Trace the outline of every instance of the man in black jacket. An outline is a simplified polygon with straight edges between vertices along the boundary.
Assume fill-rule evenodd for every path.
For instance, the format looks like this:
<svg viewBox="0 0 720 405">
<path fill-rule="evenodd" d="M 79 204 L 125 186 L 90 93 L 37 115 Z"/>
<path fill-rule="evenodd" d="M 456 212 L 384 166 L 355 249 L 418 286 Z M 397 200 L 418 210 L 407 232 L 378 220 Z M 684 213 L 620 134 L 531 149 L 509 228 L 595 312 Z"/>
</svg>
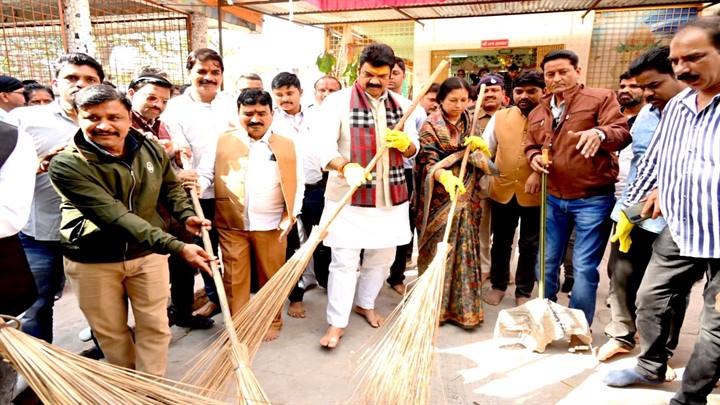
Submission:
<svg viewBox="0 0 720 405">
<path fill-rule="evenodd" d="M 162 230 L 162 220 L 155 209 L 160 202 L 191 232 L 197 234 L 211 223 L 196 216 L 180 183 L 171 168 L 169 158 L 162 148 L 130 127 L 130 102 L 110 86 L 88 86 L 76 94 L 74 102 L 81 130 L 75 135 L 72 146 L 63 151 L 52 160 L 49 171 L 51 180 L 62 198 L 61 244 L 65 261 L 65 270 L 76 292 L 81 307 L 109 363 L 157 375 L 165 374 L 170 335 L 166 310 L 169 280 L 167 254 L 176 253 L 192 265 L 209 272 L 208 255 L 197 245 L 184 243 Z M 132 306 L 135 323 L 134 340 L 127 325 L 128 298 Z"/>
</svg>

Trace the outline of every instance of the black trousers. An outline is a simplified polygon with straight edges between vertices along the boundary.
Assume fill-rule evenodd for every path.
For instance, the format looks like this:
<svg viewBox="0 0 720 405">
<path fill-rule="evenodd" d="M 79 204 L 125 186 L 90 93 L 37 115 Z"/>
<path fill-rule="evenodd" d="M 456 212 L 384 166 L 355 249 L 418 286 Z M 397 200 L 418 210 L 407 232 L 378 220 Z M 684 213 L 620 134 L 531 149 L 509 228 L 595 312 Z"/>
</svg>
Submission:
<svg viewBox="0 0 720 405">
<path fill-rule="evenodd" d="M 612 269 L 613 276 L 610 280 L 611 285 L 609 299 L 612 317 L 610 322 L 605 326 L 605 335 L 615 340 L 631 351 L 635 346 L 635 335 L 636 301 L 638 289 L 653 252 L 652 246 L 658 235 L 635 226 L 631 232 L 632 245 L 627 253 L 619 252 L 619 242 L 612 242 L 608 264 L 608 269 Z M 676 318 L 673 329 L 676 333 L 671 336 L 668 345 L 671 350 L 677 346 L 678 335 L 685 313 L 684 307 L 681 312 L 675 312 Z"/>
<path fill-rule="evenodd" d="M 219 300 L 212 276 L 203 271 L 200 272 L 204 282 L 204 288 L 208 299 L 218 305 L 219 305 Z M 207 219 L 214 220 L 215 214 L 215 199 L 200 199 L 200 204 Z M 209 232 L 212 248 L 217 257 L 219 254 L 219 235 L 216 228 L 213 226 Z M 201 237 L 195 242 L 201 246 L 203 245 Z"/>
<path fill-rule="evenodd" d="M 411 202 L 409 212 L 409 220 L 412 237 L 409 243 L 401 246 L 397 246 L 395 259 L 390 268 L 390 273 L 388 278 L 386 281 L 392 286 L 403 284 L 405 277 L 404 273 L 406 269 L 407 256 L 412 254 L 414 233 L 415 229 L 414 218 L 415 220 L 415 211 Z M 408 191 L 408 195 L 412 196 L 414 186 L 413 171 L 412 169 L 405 169 L 405 175 Z M 409 198 L 412 202 L 412 197 Z"/>
<path fill-rule="evenodd" d="M 324 207 L 325 182 L 324 181 L 316 185 L 306 185 L 304 194 L 301 218 L 305 233 L 309 236 L 313 226 L 318 225 L 320 221 Z M 313 255 L 313 263 L 315 275 L 319 285 L 326 289 L 329 272 L 329 266 L 331 259 L 331 252 L 330 248 L 321 243 L 316 249 Z M 288 237 L 287 258 L 291 257 L 300 245 L 297 230 L 294 229 Z M 302 302 L 304 296 L 305 290 L 296 285 L 291 293 L 289 297 L 290 302 Z"/>
<path fill-rule="evenodd" d="M 504 204 L 491 200 L 491 220 L 493 236 L 491 251 L 491 259 L 490 278 L 493 289 L 505 291 L 508 285 L 510 274 L 510 264 L 513 242 L 518 222 L 520 222 L 520 234 L 518 245 L 520 254 L 516 270 L 515 280 L 516 286 L 515 297 L 530 297 L 535 283 L 535 270 L 538 254 L 540 214 L 540 207 L 523 207 L 519 205 L 515 196 L 508 202 Z"/>
<path fill-rule="evenodd" d="M 667 228 L 657 238 L 653 245 L 653 253 L 638 291 L 636 321 L 641 340 L 641 352 L 639 356 L 636 371 L 648 378 L 663 381 L 667 367 L 667 361 L 671 353 L 668 349 L 668 341 L 673 332 L 673 320 L 677 318 L 675 312 L 684 312 L 692 285 L 706 274 L 708 278 L 704 293 L 705 302 L 698 339 L 684 374 L 682 388 L 671 403 L 705 403 L 706 398 L 718 380 L 720 369 L 720 313 L 715 310 L 715 297 L 720 291 L 720 259 L 704 259 L 681 256 L 679 248 L 672 239 L 670 232 Z"/>
</svg>

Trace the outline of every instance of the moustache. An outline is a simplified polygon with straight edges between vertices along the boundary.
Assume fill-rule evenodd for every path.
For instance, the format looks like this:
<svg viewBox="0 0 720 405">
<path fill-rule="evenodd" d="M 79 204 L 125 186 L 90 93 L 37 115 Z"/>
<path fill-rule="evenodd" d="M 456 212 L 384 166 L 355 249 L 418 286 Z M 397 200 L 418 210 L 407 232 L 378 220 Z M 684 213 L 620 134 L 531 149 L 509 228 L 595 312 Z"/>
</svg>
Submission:
<svg viewBox="0 0 720 405">
<path fill-rule="evenodd" d="M 375 84 L 369 83 L 365 86 L 368 88 L 373 88 L 382 89 L 382 86 L 378 84 Z"/>
<path fill-rule="evenodd" d="M 253 127 L 260 126 L 264 125 L 261 123 L 250 123 L 249 122 L 248 127 Z"/>
<path fill-rule="evenodd" d="M 93 136 L 119 136 L 119 133 L 115 131 L 92 131 L 91 134 Z"/>
<path fill-rule="evenodd" d="M 217 83 L 216 82 L 211 80 L 206 80 L 204 79 L 200 81 L 200 84 L 203 85 L 210 84 L 217 85 Z"/>
<path fill-rule="evenodd" d="M 696 74 L 693 74 L 688 72 L 689 73 L 684 73 L 677 76 L 677 80 L 689 82 L 699 79 L 700 75 Z"/>
</svg>

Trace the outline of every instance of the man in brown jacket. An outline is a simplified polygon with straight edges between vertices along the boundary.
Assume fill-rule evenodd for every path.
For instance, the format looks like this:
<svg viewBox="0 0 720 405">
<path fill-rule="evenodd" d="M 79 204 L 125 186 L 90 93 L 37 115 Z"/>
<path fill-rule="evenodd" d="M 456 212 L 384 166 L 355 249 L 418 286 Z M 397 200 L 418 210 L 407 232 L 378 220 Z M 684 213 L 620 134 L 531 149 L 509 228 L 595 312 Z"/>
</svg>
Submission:
<svg viewBox="0 0 720 405">
<path fill-rule="evenodd" d="M 530 168 L 524 153 L 528 121 L 527 116 L 540 102 L 545 84 L 541 73 L 535 70 L 525 72 L 515 78 L 512 96 L 515 106 L 498 111 L 486 126 L 483 136 L 494 156 L 494 161 L 501 175 L 491 178 L 490 191 L 493 241 L 491 251 L 490 277 L 493 288 L 484 296 L 484 301 L 491 305 L 498 305 L 503 298 L 509 282 L 511 252 L 517 226 L 520 221 L 520 236 L 518 244 L 520 254 L 515 275 L 516 286 L 515 291 L 516 305 L 520 305 L 528 301 L 535 284 L 535 269 L 537 257 L 540 209 L 539 189 L 540 185 L 540 176 Z"/>
<path fill-rule="evenodd" d="M 236 315 L 250 299 L 250 287 L 251 257 L 261 275 L 268 279 L 284 264 L 287 236 L 301 207 L 304 187 L 303 169 L 293 141 L 270 130 L 273 115 L 271 95 L 261 89 L 250 88 L 241 92 L 238 101 L 241 128 L 225 132 L 219 136 L 214 162 L 215 215 L 224 270 L 223 279 L 231 313 Z M 278 336 L 282 323 L 279 312 L 272 327 L 266 336 L 266 340 L 274 340 Z M 213 172 L 206 170 L 202 160 L 200 173 Z"/>
<path fill-rule="evenodd" d="M 555 300 L 558 289 L 558 272 L 571 230 L 575 225 L 576 237 L 573 258 L 575 281 L 569 307 L 583 310 L 589 324 L 593 321 L 599 276 L 598 267 L 607 243 L 611 227 L 609 216 L 615 202 L 614 187 L 619 171 L 617 153 L 631 142 L 626 120 L 612 90 L 588 88 L 578 82 L 580 74 L 577 55 L 573 51 L 559 50 L 545 55 L 541 65 L 549 93 L 528 117 L 528 139 L 525 148 L 526 157 L 534 171 L 548 174 L 546 253 L 545 297 Z M 550 162 L 545 164 L 542 157 L 542 149 L 549 149 Z"/>
</svg>

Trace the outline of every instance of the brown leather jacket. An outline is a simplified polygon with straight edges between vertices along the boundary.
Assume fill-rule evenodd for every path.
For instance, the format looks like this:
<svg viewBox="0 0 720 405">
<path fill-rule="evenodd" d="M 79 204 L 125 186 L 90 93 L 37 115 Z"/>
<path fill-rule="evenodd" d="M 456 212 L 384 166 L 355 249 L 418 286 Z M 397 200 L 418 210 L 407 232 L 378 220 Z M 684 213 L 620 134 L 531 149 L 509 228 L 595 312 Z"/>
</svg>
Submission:
<svg viewBox="0 0 720 405">
<path fill-rule="evenodd" d="M 528 115 L 528 128 L 525 152 L 528 162 L 545 147 L 550 148 L 550 159 L 552 163 L 548 177 L 548 194 L 564 199 L 574 199 L 613 193 L 619 169 L 617 151 L 621 150 L 631 142 L 626 119 L 621 112 L 615 94 L 611 91 L 606 89 L 586 88 L 581 84 L 564 93 L 565 108 L 557 126 L 554 127 L 552 111 L 550 105 L 552 95 L 544 96 L 540 104 Z M 576 147 L 580 136 L 567 134 L 570 131 L 577 132 L 594 128 L 604 131 L 606 138 L 593 158 L 584 158 Z"/>
</svg>

